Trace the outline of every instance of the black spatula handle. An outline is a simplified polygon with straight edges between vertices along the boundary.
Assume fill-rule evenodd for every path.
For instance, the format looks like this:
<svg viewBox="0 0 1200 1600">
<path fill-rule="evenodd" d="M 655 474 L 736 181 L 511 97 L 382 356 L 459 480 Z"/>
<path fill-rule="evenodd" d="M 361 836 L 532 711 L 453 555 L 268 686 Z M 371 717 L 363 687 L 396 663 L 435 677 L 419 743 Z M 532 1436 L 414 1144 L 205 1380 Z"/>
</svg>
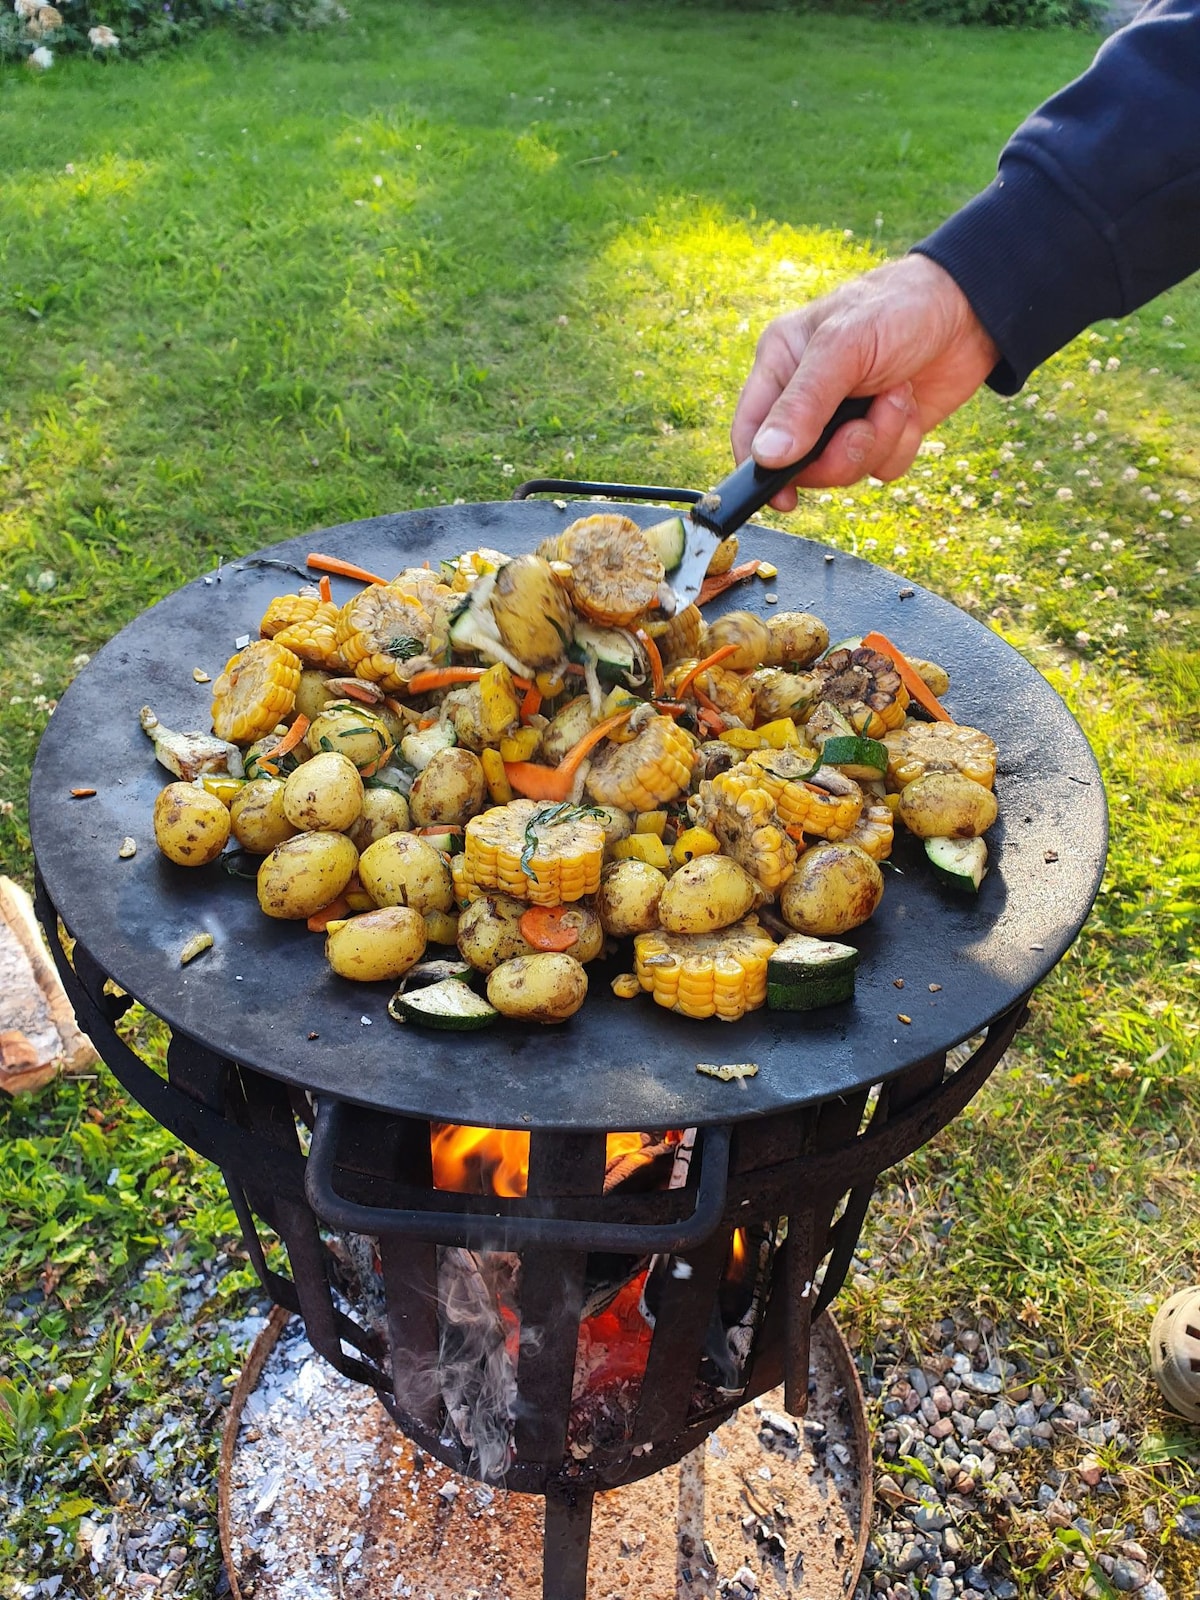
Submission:
<svg viewBox="0 0 1200 1600">
<path fill-rule="evenodd" d="M 835 433 L 847 422 L 864 417 L 873 402 L 871 396 L 845 399 L 838 407 L 811 450 L 798 461 L 777 469 L 763 468 L 751 456 L 695 505 L 690 514 L 695 521 L 725 537 L 733 533 L 801 471 L 820 457 Z"/>
</svg>

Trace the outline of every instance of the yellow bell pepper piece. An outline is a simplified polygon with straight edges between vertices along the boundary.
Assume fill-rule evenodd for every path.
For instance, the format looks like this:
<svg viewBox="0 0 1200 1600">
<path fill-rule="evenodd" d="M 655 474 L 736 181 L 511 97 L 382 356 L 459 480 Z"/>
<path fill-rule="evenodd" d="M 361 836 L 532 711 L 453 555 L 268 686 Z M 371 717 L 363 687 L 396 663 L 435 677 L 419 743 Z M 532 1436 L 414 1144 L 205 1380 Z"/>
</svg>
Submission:
<svg viewBox="0 0 1200 1600">
<path fill-rule="evenodd" d="M 229 806 L 245 784 L 246 780 L 218 774 L 204 774 L 202 778 L 202 786 L 205 791 L 219 799 L 224 805 Z"/>
<path fill-rule="evenodd" d="M 662 839 L 651 833 L 634 833 L 613 845 L 609 854 L 615 859 L 634 859 L 645 862 L 663 871 L 668 871 L 672 860 Z"/>
<path fill-rule="evenodd" d="M 522 762 L 531 760 L 536 753 L 541 739 L 541 731 L 535 727 L 526 727 L 500 740 L 499 753 L 504 762 Z"/>
<path fill-rule="evenodd" d="M 693 827 L 681 833 L 671 852 L 671 862 L 675 867 L 683 866 L 700 856 L 719 853 L 722 846 L 715 834 L 705 828 Z"/>
<path fill-rule="evenodd" d="M 503 745 L 513 741 L 502 741 L 501 750 L 486 746 L 481 753 L 480 758 L 489 795 L 493 803 L 499 805 L 506 804 L 513 799 L 513 793 L 504 765 Z"/>
<path fill-rule="evenodd" d="M 721 734 L 721 741 L 739 750 L 780 749 L 799 746 L 800 740 L 795 723 L 789 718 L 780 718 L 753 729 L 731 727 Z"/>
<path fill-rule="evenodd" d="M 487 743 L 495 743 L 518 724 L 521 703 L 508 667 L 502 663 L 496 663 L 487 669 L 480 680 L 481 718 L 483 735 Z"/>
<path fill-rule="evenodd" d="M 661 839 L 664 833 L 667 820 L 667 814 L 665 810 L 659 809 L 638 813 L 636 817 L 633 832 L 640 835 L 654 835 Z"/>
</svg>

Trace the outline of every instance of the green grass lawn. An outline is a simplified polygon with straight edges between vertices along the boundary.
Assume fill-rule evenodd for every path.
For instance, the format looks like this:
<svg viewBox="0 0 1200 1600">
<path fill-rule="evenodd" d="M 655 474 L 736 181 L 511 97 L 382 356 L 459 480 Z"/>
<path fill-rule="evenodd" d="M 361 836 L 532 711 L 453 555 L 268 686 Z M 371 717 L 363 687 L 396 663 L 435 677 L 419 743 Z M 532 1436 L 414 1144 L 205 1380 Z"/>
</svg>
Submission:
<svg viewBox="0 0 1200 1600">
<path fill-rule="evenodd" d="M 30 873 L 24 792 L 40 729 L 82 659 L 153 600 L 217 562 L 309 528 L 423 504 L 499 498 L 538 473 L 703 485 L 728 465 L 727 425 L 759 331 L 769 317 L 919 237 L 989 178 L 1000 143 L 1028 109 L 1090 59 L 1088 37 L 920 29 L 855 20 L 658 4 L 359 3 L 345 31 L 245 45 L 220 37 L 139 65 L 64 61 L 43 77 L 0 67 L 0 871 Z M 809 497 L 787 525 L 875 559 L 947 595 L 1020 646 L 1069 700 L 1102 761 L 1114 817 L 1111 863 L 1092 922 L 1039 999 L 1007 1068 L 943 1138 L 908 1162 L 878 1201 L 843 1313 L 858 1341 L 920 1342 L 952 1305 L 990 1313 L 1052 1383 L 1085 1368 L 1129 1433 L 1122 1514 L 1173 1505 L 1194 1480 L 1194 1457 L 1149 1388 L 1143 1351 L 1151 1307 L 1199 1274 L 1198 892 L 1200 449 L 1197 289 L 1187 285 L 1139 314 L 1085 335 L 1009 402 L 985 395 L 946 426 L 903 484 Z M 51 1285 L 39 1317 L 0 1326 L 0 1458 L 29 1497 L 0 1540 L 0 1568 L 57 1571 L 41 1544 L 57 1496 L 80 1514 L 107 1492 L 79 1441 L 130 1449 L 129 1407 L 223 1369 L 221 1346 L 191 1338 L 172 1309 L 191 1262 L 237 1231 L 217 1182 L 101 1079 L 0 1109 L 0 1284 L 8 1296 Z M 1011 1560 L 1029 1594 L 1083 1593 L 1070 1549 L 1033 1524 L 1012 1534 Z M 1163 1516 L 1170 1595 L 1184 1597 L 1188 1557 Z M 231 1262 L 220 1305 L 246 1304 L 248 1272 Z M 117 1304 L 123 1313 L 108 1344 L 95 1331 Z"/>
</svg>

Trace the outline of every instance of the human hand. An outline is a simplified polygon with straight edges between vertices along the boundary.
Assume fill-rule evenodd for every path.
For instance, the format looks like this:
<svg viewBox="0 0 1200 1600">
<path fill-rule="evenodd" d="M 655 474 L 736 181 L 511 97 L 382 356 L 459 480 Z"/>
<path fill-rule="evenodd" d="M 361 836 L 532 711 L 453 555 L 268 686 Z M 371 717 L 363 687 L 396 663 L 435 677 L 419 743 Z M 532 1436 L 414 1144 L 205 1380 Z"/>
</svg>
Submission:
<svg viewBox="0 0 1200 1600">
<path fill-rule="evenodd" d="M 774 319 L 759 338 L 754 364 L 738 402 L 731 431 L 734 459 L 740 463 L 751 453 L 762 466 L 778 468 L 801 458 L 813 445 L 840 402 L 849 396 L 876 395 L 867 417 L 841 427 L 819 459 L 795 480 L 810 489 L 847 485 L 869 474 L 886 481 L 898 477 L 910 467 L 924 434 L 967 401 L 999 361 L 999 352 L 951 275 L 926 256 L 912 255 L 874 270 L 802 308 Z M 771 505 L 784 512 L 796 506 L 797 492 L 791 485 L 775 496 Z"/>
</svg>

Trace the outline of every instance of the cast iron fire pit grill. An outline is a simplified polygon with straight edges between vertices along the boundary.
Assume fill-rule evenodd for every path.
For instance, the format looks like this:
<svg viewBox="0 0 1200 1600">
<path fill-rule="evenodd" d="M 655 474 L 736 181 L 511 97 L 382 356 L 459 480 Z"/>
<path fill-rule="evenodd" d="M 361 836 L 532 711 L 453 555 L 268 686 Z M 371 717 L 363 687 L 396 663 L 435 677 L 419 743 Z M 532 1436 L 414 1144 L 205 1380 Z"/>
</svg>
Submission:
<svg viewBox="0 0 1200 1600">
<path fill-rule="evenodd" d="M 263 918 L 250 883 L 232 881 L 218 865 L 181 872 L 154 848 L 150 813 L 164 777 L 137 722 L 144 702 L 170 727 L 208 728 L 210 688 L 193 682 L 194 666 L 215 674 L 276 593 L 294 588 L 314 547 L 386 573 L 484 544 L 518 554 L 592 509 L 622 509 L 646 526 L 663 512 L 611 501 L 693 499 L 683 491 L 540 481 L 507 502 L 438 507 L 352 523 L 290 541 L 192 582 L 138 618 L 96 655 L 64 696 L 41 744 L 32 780 L 31 819 L 43 923 L 55 944 L 58 918 L 75 941 L 72 962 L 54 952 L 80 1020 L 123 1085 L 157 1119 L 222 1169 L 260 1279 L 273 1300 L 302 1314 L 313 1346 L 341 1372 L 374 1386 L 404 1432 L 454 1470 L 471 1474 L 473 1461 L 445 1426 L 440 1404 L 404 1376 L 437 1366 L 439 1247 L 518 1253 L 520 1323 L 543 1332 L 537 1349 L 522 1350 L 510 1487 L 546 1495 L 544 1593 L 555 1600 L 583 1600 L 592 1492 L 655 1472 L 695 1447 L 740 1404 L 784 1381 L 789 1410 L 805 1408 L 811 1323 L 843 1284 L 877 1175 L 944 1128 L 985 1081 L 1022 1023 L 1030 994 L 1073 942 L 1099 885 L 1107 840 L 1103 788 L 1087 742 L 1057 695 L 1019 654 L 960 610 L 866 562 L 760 526 L 744 530 L 744 552 L 775 562 L 780 608 L 816 611 L 837 639 L 874 629 L 949 667 L 955 718 L 988 730 L 998 743 L 1000 820 L 989 836 L 991 870 L 976 901 L 940 888 L 915 841 L 899 838 L 881 910 L 852 936 L 862 956 L 854 1002 L 809 1014 L 753 1013 L 736 1024 L 687 1020 L 642 1001 L 617 1001 L 597 967 L 585 1007 L 564 1026 L 530 1031 L 507 1021 L 480 1033 L 401 1032 L 385 1013 L 391 985 L 351 985 L 334 976 L 305 926 Z M 628 1436 L 577 1460 L 566 1448 L 573 1370 L 588 1267 L 601 1254 L 675 1258 L 663 1282 L 640 1398 Z M 735 1227 L 770 1227 L 788 1218 L 765 1314 L 733 1396 L 696 1382 Z M 433 1121 L 530 1132 L 528 1196 L 507 1201 L 433 1189 L 429 1129 Z M 602 1193 L 607 1131 L 698 1129 L 687 1186 L 650 1194 Z M 328 1230 L 377 1238 L 387 1340 L 339 1309 Z M 115 1031 L 132 995 L 171 1027 L 164 1079 Z M 706 615 L 737 607 L 765 614 L 767 586 L 754 579 L 715 601 Z M 759 1074 L 739 1085 L 697 1074 L 697 1061 L 757 1062 Z M 291 1277 L 267 1266 L 256 1218 L 286 1243 Z M 203 958 L 181 968 L 179 950 L 200 930 L 215 940 Z M 524 498 L 533 489 L 609 497 L 606 505 Z M 951 1071 L 947 1052 L 970 1039 L 974 1049 Z M 139 842 L 133 859 L 116 859 L 125 835 Z"/>
</svg>

